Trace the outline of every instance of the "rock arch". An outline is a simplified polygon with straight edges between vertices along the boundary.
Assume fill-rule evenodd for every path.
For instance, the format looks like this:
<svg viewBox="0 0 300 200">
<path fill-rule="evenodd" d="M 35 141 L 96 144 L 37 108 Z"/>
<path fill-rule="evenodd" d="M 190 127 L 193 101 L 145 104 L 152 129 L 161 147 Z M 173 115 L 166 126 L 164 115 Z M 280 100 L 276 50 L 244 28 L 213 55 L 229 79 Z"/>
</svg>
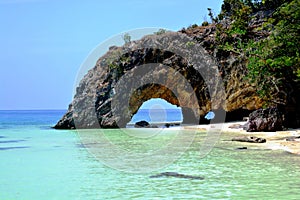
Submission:
<svg viewBox="0 0 300 200">
<path fill-rule="evenodd" d="M 218 69 L 211 58 L 200 45 L 191 42 L 192 39 L 177 33 L 170 33 L 160 36 L 147 36 L 140 40 L 126 45 L 122 47 L 111 47 L 109 51 L 97 61 L 96 66 L 87 73 L 80 83 L 76 91 L 73 102 L 70 105 L 68 111 L 54 128 L 110 128 L 125 127 L 130 120 L 132 115 L 136 112 L 142 103 L 148 99 L 158 97 L 166 100 L 175 105 L 181 106 L 184 119 L 191 119 L 191 123 L 198 123 L 197 118 L 204 115 L 211 109 L 223 109 L 225 94 L 218 88 L 223 86 L 218 75 Z M 143 65 L 156 63 L 156 70 L 150 73 L 143 74 L 144 71 L 138 71 Z M 121 80 L 124 76 L 128 76 L 126 80 L 136 80 L 142 83 L 137 90 L 130 91 L 132 83 Z M 150 84 L 153 79 L 166 81 L 162 84 L 158 84 L 154 82 Z M 180 74 L 188 84 L 182 82 L 175 74 Z M 173 73 L 167 73 L 163 65 L 173 70 Z M 188 85 L 193 90 L 186 90 Z M 210 104 L 214 98 L 214 105 Z M 116 102 L 113 100 L 119 95 Z M 194 94 L 196 98 L 196 103 L 193 97 Z M 201 76 L 205 73 L 205 77 Z M 128 102 L 129 96 L 131 100 Z M 161 68 L 157 67 L 158 64 Z"/>
<path fill-rule="evenodd" d="M 198 109 L 197 106 L 190 104 L 192 105 L 187 106 L 187 102 L 183 103 L 185 104 L 180 104 L 180 102 L 175 94 L 168 88 L 163 85 L 155 84 L 148 84 L 141 87 L 134 91 L 132 95 L 131 96 L 129 103 L 129 107 L 131 115 L 132 116 L 136 113 L 143 103 L 153 98 L 159 98 L 163 99 L 172 104 L 178 106 L 176 107 L 181 107 L 182 111 L 183 119 L 183 123 L 191 123 L 196 124 L 200 121 L 199 108 Z"/>
</svg>

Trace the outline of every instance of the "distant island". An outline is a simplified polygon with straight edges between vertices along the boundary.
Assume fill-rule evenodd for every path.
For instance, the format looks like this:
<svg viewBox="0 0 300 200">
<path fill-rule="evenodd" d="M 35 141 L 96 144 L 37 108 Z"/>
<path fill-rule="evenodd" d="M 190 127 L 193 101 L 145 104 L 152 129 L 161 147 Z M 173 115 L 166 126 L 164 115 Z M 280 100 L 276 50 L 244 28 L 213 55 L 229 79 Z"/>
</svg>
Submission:
<svg viewBox="0 0 300 200">
<path fill-rule="evenodd" d="M 188 124 L 206 123 L 208 121 L 203 117 L 210 111 L 214 111 L 216 116 L 224 114 L 226 118 L 219 120 L 229 121 L 242 120 L 250 115 L 247 131 L 273 131 L 300 127 L 300 97 L 299 93 L 300 83 L 300 43 L 299 39 L 300 25 L 299 12 L 300 4 L 298 0 L 257 1 L 245 0 L 241 1 L 231 0 L 224 0 L 221 11 L 216 17 L 208 7 L 210 22 L 204 21 L 201 26 L 195 24 L 174 33 L 162 30 L 136 41 L 130 41 L 130 35 L 124 37 L 125 44 L 120 47 L 112 46 L 106 54 L 99 58 L 94 67 L 87 73 L 78 86 L 75 96 L 66 113 L 54 128 L 59 129 L 90 128 L 118 128 L 125 127 L 132 117 L 138 110 L 142 103 L 152 98 L 161 98 L 182 108 L 183 123 Z M 156 72 L 143 74 L 143 70 L 138 71 L 139 66 L 155 63 Z M 166 74 L 166 68 L 161 67 L 160 64 L 172 68 L 171 72 L 178 72 L 180 75 L 161 78 L 161 74 Z M 127 90 L 135 79 L 145 84 L 133 90 Z M 180 87 L 188 82 L 191 87 L 191 91 L 185 87 Z M 212 89 L 212 85 L 225 89 L 221 91 Z M 209 74 L 210 78 L 204 77 L 200 71 Z M 150 80 L 163 80 L 166 85 Z M 185 56 L 180 55 L 176 52 L 183 52 Z M 122 79 L 126 74 L 126 82 Z M 119 101 L 114 103 L 116 96 Z M 215 102 L 212 106 L 212 97 Z M 190 91 L 195 94 L 193 97 Z M 136 73 L 131 72 L 136 69 Z M 222 79 L 222 83 L 217 81 Z"/>
</svg>

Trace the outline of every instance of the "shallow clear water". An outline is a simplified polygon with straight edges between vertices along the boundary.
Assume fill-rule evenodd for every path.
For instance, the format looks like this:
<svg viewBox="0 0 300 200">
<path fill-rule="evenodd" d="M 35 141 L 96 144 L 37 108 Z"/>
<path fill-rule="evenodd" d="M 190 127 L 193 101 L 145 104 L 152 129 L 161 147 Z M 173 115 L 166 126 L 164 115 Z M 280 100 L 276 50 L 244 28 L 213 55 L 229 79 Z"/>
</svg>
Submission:
<svg viewBox="0 0 300 200">
<path fill-rule="evenodd" d="M 99 161 L 96 150 L 100 143 L 88 146 L 86 138 L 95 138 L 95 131 L 90 130 L 83 133 L 79 133 L 75 131 L 56 130 L 48 128 L 60 118 L 63 111 L 22 111 L 0 111 L 0 199 L 255 199 L 300 199 L 300 157 L 279 151 L 262 150 L 255 145 L 250 145 L 229 142 L 230 135 L 222 135 L 215 147 L 205 158 L 199 158 L 199 148 L 207 135 L 202 132 L 196 132 L 193 142 L 188 150 L 175 161 L 153 172 L 143 173 L 130 173 L 122 172 L 106 166 Z M 126 135 L 124 130 L 106 130 L 102 133 L 114 144 L 124 149 L 128 152 L 135 152 L 142 153 L 159 149 L 163 146 L 165 141 L 173 141 L 179 131 L 173 130 L 162 131 L 148 137 L 149 130 L 139 130 L 143 137 L 137 137 L 138 133 L 135 129 L 133 135 Z M 171 177 L 151 178 L 148 177 L 166 171 L 174 172 L 203 177 L 205 180 L 194 180 Z M 235 147 L 248 146 L 248 150 L 235 150 Z M 189 131 L 185 131 L 186 135 L 192 134 Z M 176 142 L 177 148 L 182 148 Z M 150 146 L 149 141 L 154 142 Z M 136 163 L 135 167 L 142 163 Z M 89 149 L 84 148 L 85 144 Z M 149 140 L 155 136 L 154 140 Z"/>
</svg>

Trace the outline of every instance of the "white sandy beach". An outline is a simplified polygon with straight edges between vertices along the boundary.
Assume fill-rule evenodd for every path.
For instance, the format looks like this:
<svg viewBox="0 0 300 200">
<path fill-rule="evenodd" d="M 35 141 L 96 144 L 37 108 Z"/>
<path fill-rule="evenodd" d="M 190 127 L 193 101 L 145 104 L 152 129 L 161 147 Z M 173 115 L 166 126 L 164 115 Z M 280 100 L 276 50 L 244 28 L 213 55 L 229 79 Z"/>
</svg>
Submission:
<svg viewBox="0 0 300 200">
<path fill-rule="evenodd" d="M 241 128 L 239 128 L 247 122 L 244 121 L 240 121 L 236 122 L 233 122 L 214 125 L 215 124 L 204 125 L 188 126 L 184 126 L 184 129 L 192 129 L 203 130 L 203 131 L 211 129 L 215 126 L 221 127 L 221 131 L 223 134 L 230 133 L 236 133 L 237 136 L 254 136 L 264 138 L 268 141 L 266 143 L 262 143 L 256 145 L 266 149 L 278 150 L 282 150 L 295 154 L 300 155 L 300 138 L 293 139 L 295 140 L 293 141 L 287 141 L 286 139 L 287 137 L 300 136 L 300 129 L 289 129 L 284 131 L 270 132 L 247 132 Z"/>
</svg>

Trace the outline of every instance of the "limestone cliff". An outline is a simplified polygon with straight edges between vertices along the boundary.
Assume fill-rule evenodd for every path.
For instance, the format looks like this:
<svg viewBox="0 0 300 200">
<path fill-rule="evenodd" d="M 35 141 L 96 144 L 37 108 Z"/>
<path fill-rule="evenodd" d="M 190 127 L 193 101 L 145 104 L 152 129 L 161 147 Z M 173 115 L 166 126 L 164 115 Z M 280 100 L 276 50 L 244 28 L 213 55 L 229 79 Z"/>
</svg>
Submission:
<svg viewBox="0 0 300 200">
<path fill-rule="evenodd" d="M 82 79 L 76 91 L 76 95 L 67 112 L 57 124 L 55 128 L 67 129 L 72 128 L 111 128 L 124 127 L 144 102 L 152 98 L 162 98 L 175 105 L 182 107 L 184 123 L 205 123 L 204 115 L 211 110 L 226 112 L 226 121 L 240 120 L 252 111 L 262 107 L 264 103 L 257 94 L 256 86 L 245 78 L 247 74 L 246 58 L 237 54 L 221 51 L 215 47 L 216 33 L 216 24 L 211 24 L 207 26 L 199 26 L 183 29 L 176 33 L 155 34 L 146 36 L 140 40 L 128 43 L 121 47 L 112 46 L 107 53 L 99 59 L 93 68 Z M 271 12 L 257 12 L 249 23 L 249 29 L 262 26 Z M 271 33 L 259 29 L 253 32 L 253 37 L 259 40 L 267 37 Z M 221 26 L 230 26 L 231 22 L 225 19 L 221 22 Z"/>
<path fill-rule="evenodd" d="M 152 98 L 161 98 L 182 108 L 184 123 L 196 124 L 205 122 L 204 115 L 211 110 L 216 111 L 216 122 L 240 120 L 252 111 L 262 107 L 265 103 L 257 94 L 258 85 L 246 79 L 248 72 L 246 67 L 248 60 L 247 51 L 239 52 L 232 50 L 224 50 L 217 41 L 224 41 L 221 45 L 235 41 L 237 45 L 244 35 L 232 34 L 226 35 L 235 22 L 227 8 L 230 4 L 226 6 L 222 6 L 222 12 L 228 11 L 227 16 L 217 22 L 203 26 L 193 26 L 174 33 L 169 32 L 149 35 L 137 41 L 129 42 L 121 47 L 112 46 L 105 55 L 99 58 L 95 65 L 84 77 L 77 88 L 75 96 L 66 113 L 54 127 L 60 129 L 83 128 L 112 128 L 125 127 L 132 117 L 138 110 L 142 103 Z M 249 21 L 245 21 L 247 32 L 246 37 L 254 41 L 268 40 L 272 30 L 273 25 L 268 22 L 274 12 L 274 8 L 268 9 L 263 8 L 250 14 Z M 298 104 L 299 98 L 297 86 L 278 89 L 274 85 L 274 89 L 278 91 L 276 95 L 272 95 L 272 99 L 276 100 L 281 99 L 280 110 L 285 113 L 284 122 L 294 122 L 293 128 L 300 125 L 300 108 Z M 238 13 L 246 10 L 241 9 Z"/>
<path fill-rule="evenodd" d="M 97 61 L 95 67 L 90 70 L 81 81 L 76 91 L 76 95 L 67 112 L 54 128 L 64 129 L 75 128 L 111 128 L 124 127 L 144 102 L 152 98 L 162 98 L 173 104 L 182 107 L 185 123 L 199 123 L 203 122 L 203 116 L 212 109 L 217 110 L 225 110 L 228 118 L 238 119 L 242 118 L 241 114 L 248 114 L 248 111 L 262 107 L 262 102 L 255 93 L 255 86 L 250 84 L 243 78 L 246 72 L 244 64 L 231 55 L 220 63 L 211 55 L 208 48 L 202 48 L 203 42 L 198 43 L 189 33 L 166 33 L 161 35 L 150 35 L 120 47 L 111 47 L 109 51 Z M 214 39 L 214 26 L 209 26 L 197 31 L 197 35 L 203 37 L 206 43 Z M 148 64 L 158 64 L 147 69 L 142 67 Z M 223 87 L 224 90 L 218 91 L 217 87 Z M 138 88 L 135 84 L 134 80 L 138 80 Z M 212 106 L 212 98 L 215 99 Z"/>
</svg>

